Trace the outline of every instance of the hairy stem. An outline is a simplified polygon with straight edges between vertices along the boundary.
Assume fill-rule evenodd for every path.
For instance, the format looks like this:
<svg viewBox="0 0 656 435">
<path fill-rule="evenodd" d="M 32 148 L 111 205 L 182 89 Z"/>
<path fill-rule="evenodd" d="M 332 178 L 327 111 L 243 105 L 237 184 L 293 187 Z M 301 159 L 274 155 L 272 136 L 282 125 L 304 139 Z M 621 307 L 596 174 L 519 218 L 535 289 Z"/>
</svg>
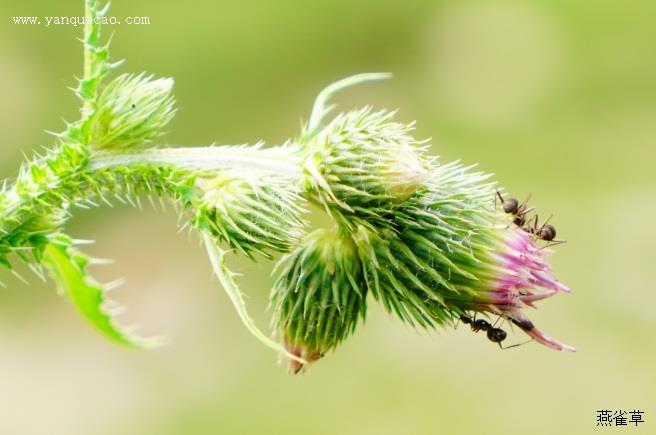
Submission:
<svg viewBox="0 0 656 435">
<path fill-rule="evenodd" d="M 211 147 L 194 147 L 152 148 L 137 152 L 98 154 L 91 159 L 89 170 L 94 171 L 115 166 L 129 166 L 135 164 L 168 164 L 180 169 L 201 170 L 221 170 L 228 169 L 242 171 L 262 171 L 288 175 L 289 177 L 300 176 L 302 171 L 299 159 L 292 148 L 284 146 L 262 149 L 256 146 L 252 147 L 240 146 L 213 146 Z"/>
<path fill-rule="evenodd" d="M 83 30 L 83 76 L 80 82 L 80 86 L 77 91 L 78 95 L 82 100 L 82 105 L 81 112 L 83 121 L 88 118 L 93 114 L 97 94 L 97 90 L 101 79 L 110 65 L 106 63 L 107 57 L 107 50 L 100 47 L 100 26 L 92 21 L 97 17 L 104 15 L 107 11 L 107 5 L 104 10 L 97 11 L 97 0 L 85 0 L 85 22 Z"/>
<path fill-rule="evenodd" d="M 42 229 L 44 234 L 64 224 L 70 215 L 69 209 L 73 206 L 85 207 L 99 199 L 107 203 L 106 196 L 116 194 L 130 198 L 137 190 L 161 196 L 175 197 L 180 195 L 181 187 L 189 184 L 193 174 L 202 171 L 214 172 L 225 170 L 235 171 L 240 174 L 275 174 L 288 178 L 290 183 L 300 184 L 303 173 L 299 158 L 292 147 L 285 146 L 263 149 L 256 146 L 227 146 L 184 148 L 155 148 L 124 153 L 97 153 L 89 154 L 76 145 L 63 145 L 47 156 L 24 164 L 17 180 L 0 191 L 0 244 L 16 247 L 30 245 L 30 240 L 16 236 L 23 228 L 41 216 L 52 216 L 52 220 Z"/>
<path fill-rule="evenodd" d="M 89 39 L 92 37 L 93 27 L 91 20 L 93 17 L 96 5 L 96 0 L 87 0 L 85 3 L 85 23 L 83 33 L 84 61 L 83 72 L 83 76 L 82 80 L 85 81 L 90 79 L 92 75 L 92 65 L 93 53 L 88 43 Z M 83 117 L 87 117 L 92 111 L 92 104 L 91 100 L 84 100 L 83 102 L 82 113 Z"/>
</svg>

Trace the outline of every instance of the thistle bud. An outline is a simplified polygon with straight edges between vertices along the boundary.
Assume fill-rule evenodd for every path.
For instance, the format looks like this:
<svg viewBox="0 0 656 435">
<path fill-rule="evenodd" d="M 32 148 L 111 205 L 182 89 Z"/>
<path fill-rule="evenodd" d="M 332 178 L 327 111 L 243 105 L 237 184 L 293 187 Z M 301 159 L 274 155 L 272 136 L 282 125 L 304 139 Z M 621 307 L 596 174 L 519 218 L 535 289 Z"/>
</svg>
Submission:
<svg viewBox="0 0 656 435">
<path fill-rule="evenodd" d="M 406 125 L 392 121 L 395 112 L 374 112 L 368 107 L 360 110 L 338 115 L 335 119 L 313 138 L 309 146 L 310 153 L 306 165 L 306 171 L 310 174 L 311 183 L 321 202 L 328 205 L 336 205 L 348 211 L 354 211 L 367 215 L 384 213 L 411 196 L 421 185 L 428 175 L 427 162 L 422 155 L 424 143 L 416 140 L 411 134 L 414 128 L 413 124 Z"/>
<path fill-rule="evenodd" d="M 379 285 L 373 293 L 387 308 L 405 321 L 427 327 L 453 322 L 470 313 L 483 312 L 501 316 L 517 326 L 537 341 L 553 349 L 573 351 L 572 347 L 545 336 L 522 314 L 522 309 L 534 306 L 534 302 L 570 290 L 554 277 L 546 260 L 548 249 L 538 245 L 534 235 L 512 223 L 513 218 L 494 205 L 496 192 L 491 183 L 485 183 L 486 175 L 472 172 L 456 163 L 435 167 L 423 191 L 409 199 L 395 214 L 396 232 L 382 232 L 380 238 L 374 245 L 379 268 L 370 270 Z"/>
<path fill-rule="evenodd" d="M 140 145 L 148 142 L 162 134 L 162 130 L 175 115 L 174 100 L 171 94 L 174 79 L 169 78 L 157 79 L 141 74 L 136 76 L 124 74 L 118 77 L 108 84 L 99 96 L 94 113 L 88 122 L 88 138 L 89 145 L 97 149 L 118 148 L 126 148 Z"/>
<path fill-rule="evenodd" d="M 206 228 L 234 248 L 250 257 L 256 252 L 270 258 L 270 251 L 286 252 L 299 239 L 302 223 L 300 216 L 302 212 L 301 201 L 296 187 L 289 179 L 273 175 L 253 174 L 238 174 L 232 171 L 225 171 L 210 177 L 199 177 L 196 181 L 196 186 L 201 195 L 196 218 L 196 225 L 202 229 Z"/>
<path fill-rule="evenodd" d="M 275 307 L 274 322 L 275 328 L 281 332 L 285 347 L 292 353 L 311 363 L 320 358 L 329 350 L 333 349 L 355 329 L 360 318 L 364 319 L 366 310 L 366 287 L 363 282 L 361 263 L 354 243 L 349 236 L 336 229 L 328 230 L 321 229 L 310 233 L 294 251 L 282 258 L 277 268 L 280 272 L 272 292 L 271 303 Z M 304 368 L 299 362 L 290 360 L 290 370 L 295 373 Z"/>
</svg>

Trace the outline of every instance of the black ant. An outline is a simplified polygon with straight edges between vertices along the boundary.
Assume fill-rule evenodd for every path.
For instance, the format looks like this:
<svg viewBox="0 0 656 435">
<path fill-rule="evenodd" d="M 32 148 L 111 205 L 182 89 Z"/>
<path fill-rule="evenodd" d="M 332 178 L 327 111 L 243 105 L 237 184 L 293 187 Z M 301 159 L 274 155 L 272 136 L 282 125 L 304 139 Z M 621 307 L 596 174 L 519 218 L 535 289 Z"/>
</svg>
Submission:
<svg viewBox="0 0 656 435">
<path fill-rule="evenodd" d="M 523 229 L 537 238 L 549 242 L 548 246 L 554 245 L 566 242 L 563 240 L 556 240 L 556 230 L 554 226 L 549 224 L 548 223 L 551 218 L 551 215 L 542 225 L 538 225 L 538 215 L 536 215 L 534 219 L 532 224 Z"/>
<path fill-rule="evenodd" d="M 525 225 L 526 221 L 526 215 L 534 209 L 528 207 L 528 202 L 531 196 L 530 194 L 525 201 L 520 204 L 516 198 L 508 198 L 504 199 L 499 191 L 497 189 L 496 193 L 502 204 L 503 211 L 507 214 L 510 214 L 514 216 L 513 223 L 517 226 L 521 228 Z M 496 197 L 495 202 L 496 204 Z"/>
<path fill-rule="evenodd" d="M 523 330 L 526 331 L 530 331 L 534 329 L 535 328 L 532 322 L 528 319 L 518 320 L 513 317 L 509 317 L 512 323 L 519 327 Z"/>
<path fill-rule="evenodd" d="M 482 331 L 486 331 L 487 338 L 491 341 L 498 344 L 501 349 L 507 349 L 519 346 L 524 343 L 515 344 L 510 346 L 503 347 L 501 343 L 503 341 L 507 338 L 507 333 L 505 330 L 496 327 L 484 319 L 476 319 L 465 315 L 461 315 L 460 320 L 469 325 L 474 332 Z"/>
</svg>

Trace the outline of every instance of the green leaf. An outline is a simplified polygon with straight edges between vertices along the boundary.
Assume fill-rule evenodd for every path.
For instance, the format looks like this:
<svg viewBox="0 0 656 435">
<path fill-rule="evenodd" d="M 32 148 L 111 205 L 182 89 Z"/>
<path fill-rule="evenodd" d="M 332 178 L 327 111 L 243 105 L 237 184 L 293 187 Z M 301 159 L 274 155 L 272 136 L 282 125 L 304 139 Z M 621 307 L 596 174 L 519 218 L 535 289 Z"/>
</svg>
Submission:
<svg viewBox="0 0 656 435">
<path fill-rule="evenodd" d="M 225 252 L 217 246 L 216 242 L 209 231 L 204 231 L 202 235 L 214 272 L 230 298 L 240 318 L 245 326 L 253 335 L 267 346 L 275 350 L 283 353 L 289 358 L 297 361 L 302 364 L 307 364 L 307 361 L 289 352 L 281 345 L 267 336 L 261 331 L 257 327 L 247 311 L 245 301 L 241 291 L 234 279 L 233 274 L 227 267 L 224 260 Z"/>
<path fill-rule="evenodd" d="M 108 301 L 105 294 L 106 290 L 103 286 L 97 283 L 87 274 L 86 267 L 90 260 L 87 256 L 73 248 L 69 239 L 65 236 L 59 234 L 44 248 L 43 263 L 50 271 L 52 276 L 57 283 L 63 295 L 68 297 L 84 317 L 104 335 L 111 340 L 120 344 L 135 348 L 152 348 L 163 344 L 163 338 L 143 338 L 132 335 L 119 326 L 106 307 Z"/>
</svg>

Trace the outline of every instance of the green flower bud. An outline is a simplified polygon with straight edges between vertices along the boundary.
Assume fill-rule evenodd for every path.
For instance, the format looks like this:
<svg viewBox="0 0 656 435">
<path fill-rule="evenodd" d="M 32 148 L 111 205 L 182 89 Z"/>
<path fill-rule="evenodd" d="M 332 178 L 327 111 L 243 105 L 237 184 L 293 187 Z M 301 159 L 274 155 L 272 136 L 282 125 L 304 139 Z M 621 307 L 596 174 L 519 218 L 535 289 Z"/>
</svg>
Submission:
<svg viewBox="0 0 656 435">
<path fill-rule="evenodd" d="M 287 252 L 300 236 L 302 223 L 300 216 L 302 212 L 302 201 L 294 184 L 286 177 L 273 175 L 255 174 L 248 176 L 231 171 L 225 171 L 211 177 L 199 177 L 196 181 L 196 186 L 201 193 L 200 204 L 197 211 L 196 224 L 201 229 L 207 228 L 215 235 L 229 243 L 232 247 L 251 257 L 254 251 L 270 258 L 269 251 Z"/>
<path fill-rule="evenodd" d="M 174 79 L 168 78 L 153 80 L 152 76 L 136 75 L 138 76 L 124 74 L 118 77 L 108 84 L 98 98 L 95 111 L 88 122 L 88 139 L 89 145 L 97 149 L 118 148 L 126 148 L 144 144 L 161 135 L 163 129 L 175 114 L 174 100 L 171 94 Z"/>
<path fill-rule="evenodd" d="M 289 352 L 311 362 L 320 358 L 329 350 L 333 349 L 355 329 L 360 318 L 364 319 L 366 311 L 366 286 L 363 281 L 362 269 L 356 246 L 351 238 L 337 229 L 320 229 L 308 234 L 298 248 L 281 259 L 277 268 L 280 273 L 272 292 L 271 301 L 275 308 L 274 325 L 281 332 L 285 346 Z M 299 362 L 290 360 L 290 371 L 297 372 L 303 368 Z"/>
<path fill-rule="evenodd" d="M 422 155 L 424 143 L 416 140 L 411 134 L 414 128 L 413 124 L 407 125 L 391 121 L 395 112 L 372 112 L 371 108 L 367 107 L 360 110 L 341 114 L 314 137 L 308 145 L 309 155 L 305 165 L 307 171 L 311 177 L 311 183 L 320 201 L 327 205 L 337 205 L 343 209 L 366 215 L 380 215 L 407 199 L 419 188 L 428 175 L 427 161 Z"/>
</svg>

